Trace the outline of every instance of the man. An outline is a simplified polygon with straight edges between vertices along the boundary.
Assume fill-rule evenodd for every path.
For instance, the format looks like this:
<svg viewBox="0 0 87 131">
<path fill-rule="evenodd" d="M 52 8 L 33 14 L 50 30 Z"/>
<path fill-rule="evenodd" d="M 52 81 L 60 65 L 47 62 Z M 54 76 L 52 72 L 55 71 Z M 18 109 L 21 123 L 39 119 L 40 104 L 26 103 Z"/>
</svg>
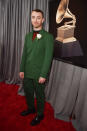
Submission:
<svg viewBox="0 0 87 131">
<path fill-rule="evenodd" d="M 44 20 L 43 12 L 41 10 L 37 9 L 35 10 L 33 10 L 31 14 L 31 22 L 33 26 L 33 31 L 27 34 L 25 38 L 24 48 L 22 58 L 20 69 L 20 73 L 19 74 L 21 79 L 24 79 L 24 91 L 26 96 L 26 100 L 28 107 L 28 109 L 22 112 L 21 115 L 24 116 L 31 114 L 36 112 L 34 105 L 34 93 L 35 91 L 37 102 L 37 113 L 36 117 L 32 120 L 30 124 L 33 126 L 39 124 L 44 117 L 44 107 L 45 99 L 44 92 L 45 84 L 50 67 L 53 55 L 53 36 L 44 30 L 42 27 Z"/>
</svg>

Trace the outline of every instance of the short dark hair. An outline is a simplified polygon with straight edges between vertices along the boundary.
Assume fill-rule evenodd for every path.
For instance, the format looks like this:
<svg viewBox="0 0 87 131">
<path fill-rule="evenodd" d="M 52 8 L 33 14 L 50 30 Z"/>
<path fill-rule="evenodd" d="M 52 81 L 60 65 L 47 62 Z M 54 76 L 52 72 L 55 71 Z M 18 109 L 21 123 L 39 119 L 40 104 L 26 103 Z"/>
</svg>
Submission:
<svg viewBox="0 0 87 131">
<path fill-rule="evenodd" d="M 34 10 L 31 11 L 34 12 L 32 11 L 39 12 L 43 15 L 41 16 L 44 17 L 44 14 L 42 10 L 38 9 L 34 9 Z"/>
</svg>

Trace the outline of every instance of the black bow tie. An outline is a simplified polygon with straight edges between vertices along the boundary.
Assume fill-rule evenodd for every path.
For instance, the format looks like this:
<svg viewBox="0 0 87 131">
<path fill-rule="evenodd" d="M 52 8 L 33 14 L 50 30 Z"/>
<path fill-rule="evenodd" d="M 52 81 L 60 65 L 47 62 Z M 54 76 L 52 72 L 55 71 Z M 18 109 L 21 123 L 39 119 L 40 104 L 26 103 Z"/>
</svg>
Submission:
<svg viewBox="0 0 87 131">
<path fill-rule="evenodd" d="M 35 31 L 34 29 L 33 33 L 39 33 L 41 31 Z"/>
</svg>

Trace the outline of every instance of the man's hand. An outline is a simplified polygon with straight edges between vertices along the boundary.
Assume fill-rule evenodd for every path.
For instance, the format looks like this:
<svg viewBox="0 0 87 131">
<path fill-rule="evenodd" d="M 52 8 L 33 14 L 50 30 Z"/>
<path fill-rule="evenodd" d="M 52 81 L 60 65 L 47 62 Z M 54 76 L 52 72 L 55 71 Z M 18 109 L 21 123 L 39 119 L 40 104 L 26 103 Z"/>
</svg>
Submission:
<svg viewBox="0 0 87 131">
<path fill-rule="evenodd" d="M 43 84 L 46 80 L 46 78 L 40 77 L 39 79 L 39 83 Z"/>
<path fill-rule="evenodd" d="M 20 72 L 19 75 L 21 79 L 24 79 L 24 72 Z"/>
</svg>

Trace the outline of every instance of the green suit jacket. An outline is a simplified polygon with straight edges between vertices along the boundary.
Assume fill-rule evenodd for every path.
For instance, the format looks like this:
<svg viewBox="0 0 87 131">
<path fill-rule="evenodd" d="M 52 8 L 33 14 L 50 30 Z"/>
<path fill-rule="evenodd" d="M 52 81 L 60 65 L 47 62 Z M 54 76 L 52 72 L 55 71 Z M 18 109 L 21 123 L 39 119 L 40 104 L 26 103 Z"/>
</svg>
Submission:
<svg viewBox="0 0 87 131">
<path fill-rule="evenodd" d="M 41 33 L 41 38 L 39 39 L 36 37 L 32 42 L 33 31 L 27 34 L 25 38 L 25 40 L 23 52 L 20 68 L 20 72 L 24 72 L 24 77 L 28 78 L 39 79 L 39 77 L 47 78 L 47 75 L 49 71 L 53 55 L 53 46 L 54 48 L 53 36 L 49 33 L 42 29 L 39 33 L 40 35 Z"/>
</svg>

